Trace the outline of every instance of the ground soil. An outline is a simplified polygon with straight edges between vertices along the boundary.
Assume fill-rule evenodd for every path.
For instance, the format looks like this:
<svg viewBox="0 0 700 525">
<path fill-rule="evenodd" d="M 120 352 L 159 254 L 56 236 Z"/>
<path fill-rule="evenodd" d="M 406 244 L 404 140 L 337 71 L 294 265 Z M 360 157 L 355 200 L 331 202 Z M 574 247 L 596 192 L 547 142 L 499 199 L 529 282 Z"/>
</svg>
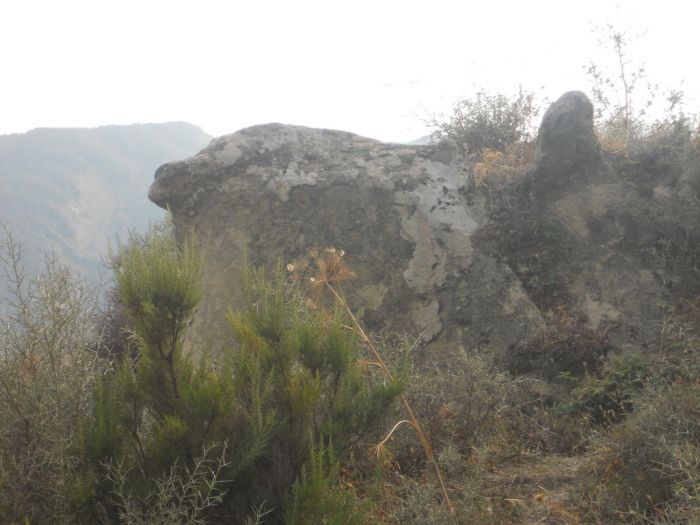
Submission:
<svg viewBox="0 0 700 525">
<path fill-rule="evenodd" d="M 482 496 L 492 501 L 494 507 L 503 507 L 499 512 L 493 507 L 491 511 L 505 517 L 504 509 L 512 508 L 512 518 L 505 518 L 507 522 L 525 525 L 543 524 L 558 525 L 576 525 L 583 524 L 575 505 L 577 498 L 580 481 L 579 473 L 588 461 L 585 457 L 544 456 L 538 455 L 523 454 L 512 458 L 502 460 L 496 465 L 491 466 L 485 477 L 482 490 Z"/>
</svg>

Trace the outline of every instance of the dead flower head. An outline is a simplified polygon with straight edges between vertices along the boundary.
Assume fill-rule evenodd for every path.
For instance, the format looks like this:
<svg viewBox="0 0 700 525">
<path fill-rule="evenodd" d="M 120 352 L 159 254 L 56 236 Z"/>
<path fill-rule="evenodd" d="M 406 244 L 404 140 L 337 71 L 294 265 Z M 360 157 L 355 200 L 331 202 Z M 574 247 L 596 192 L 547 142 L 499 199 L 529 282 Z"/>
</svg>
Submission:
<svg viewBox="0 0 700 525">
<path fill-rule="evenodd" d="M 313 273 L 314 282 L 336 286 L 341 284 L 346 281 L 355 277 L 355 275 L 343 260 L 345 254 L 344 250 L 339 250 L 333 247 L 327 247 L 322 252 L 312 251 L 310 254 L 313 266 L 314 266 Z"/>
</svg>

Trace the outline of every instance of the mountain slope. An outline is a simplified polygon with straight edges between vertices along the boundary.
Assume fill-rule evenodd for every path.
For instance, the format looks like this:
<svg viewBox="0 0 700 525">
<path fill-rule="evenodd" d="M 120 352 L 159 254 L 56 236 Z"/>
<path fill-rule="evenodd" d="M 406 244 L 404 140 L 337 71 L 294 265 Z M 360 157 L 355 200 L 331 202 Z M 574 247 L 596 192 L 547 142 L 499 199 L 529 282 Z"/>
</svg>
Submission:
<svg viewBox="0 0 700 525">
<path fill-rule="evenodd" d="M 212 139 L 198 127 L 182 122 L 173 123 L 62 129 L 40 128 L 25 133 L 0 136 L 0 221 L 8 223 L 15 236 L 25 244 L 30 271 L 36 270 L 39 253 L 54 251 L 60 258 L 91 278 L 97 275 L 109 241 L 131 229 L 144 230 L 151 221 L 162 218 L 163 212 L 147 200 L 147 191 L 157 167 L 166 162 L 191 156 L 205 146 Z"/>
</svg>

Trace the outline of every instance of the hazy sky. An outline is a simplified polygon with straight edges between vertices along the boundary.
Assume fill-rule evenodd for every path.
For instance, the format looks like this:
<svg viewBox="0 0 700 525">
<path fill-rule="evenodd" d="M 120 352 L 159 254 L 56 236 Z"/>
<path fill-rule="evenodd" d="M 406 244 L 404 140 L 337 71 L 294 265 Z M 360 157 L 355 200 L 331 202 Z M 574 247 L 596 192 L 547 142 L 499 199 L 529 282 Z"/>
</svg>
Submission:
<svg viewBox="0 0 700 525">
<path fill-rule="evenodd" d="M 458 96 L 472 93 L 478 87 L 515 93 L 520 85 L 554 99 L 568 89 L 590 89 L 582 68 L 590 59 L 605 65 L 614 57 L 599 46 L 592 28 L 607 21 L 632 27 L 632 36 L 643 33 L 629 52 L 637 64 L 644 62 L 651 79 L 674 88 L 682 84 L 688 94 L 700 94 L 700 70 L 697 66 L 699 14 L 690 0 L 640 1 L 635 2 L 544 0 L 515 1 L 377 0 L 316 1 L 214 0 L 0 0 L 0 134 L 26 131 L 35 127 L 60 127 L 184 120 L 197 124 L 210 134 L 221 135 L 253 124 L 274 121 L 347 130 L 385 140 L 410 140 L 426 133 L 423 121 L 428 114 L 447 110 Z"/>
</svg>

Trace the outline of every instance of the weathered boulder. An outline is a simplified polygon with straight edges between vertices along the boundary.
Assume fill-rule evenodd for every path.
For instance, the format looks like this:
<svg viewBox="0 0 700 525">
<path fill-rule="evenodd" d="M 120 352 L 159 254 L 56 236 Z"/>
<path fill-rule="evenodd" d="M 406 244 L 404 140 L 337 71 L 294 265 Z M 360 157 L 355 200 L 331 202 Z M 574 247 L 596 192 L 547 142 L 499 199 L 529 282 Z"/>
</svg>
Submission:
<svg viewBox="0 0 700 525">
<path fill-rule="evenodd" d="M 461 158 L 454 143 L 448 140 L 435 145 L 412 146 L 383 143 L 349 133 L 276 124 L 255 126 L 217 139 L 191 159 L 164 165 L 157 172 L 149 196 L 158 206 L 171 208 L 177 232 L 193 231 L 205 257 L 205 297 L 190 329 L 190 338 L 221 345 L 226 308 L 242 306 L 240 274 L 246 255 L 253 265 L 301 261 L 312 248 L 337 247 L 346 251 L 346 260 L 358 277 L 346 287 L 350 302 L 370 329 L 400 331 L 419 336 L 434 350 L 486 344 L 503 349 L 543 326 L 543 319 L 509 268 L 474 248 L 471 237 L 486 215 L 468 203 L 460 190 L 465 182 Z"/>
<path fill-rule="evenodd" d="M 345 288 L 351 306 L 370 330 L 403 332 L 422 338 L 426 355 L 448 355 L 460 347 L 490 346 L 514 371 L 546 369 L 554 375 L 576 360 L 595 359 L 610 346 L 655 346 L 664 320 L 679 303 L 700 293 L 700 212 L 695 201 L 665 186 L 641 192 L 634 175 L 602 159 L 592 124 L 593 108 L 583 93 L 570 91 L 547 110 L 539 132 L 536 164 L 523 179 L 488 196 L 490 205 L 482 206 L 478 187 L 468 182 L 469 169 L 453 141 L 429 145 L 388 144 L 344 132 L 275 124 L 255 126 L 215 140 L 195 157 L 159 167 L 149 198 L 172 211 L 177 233 L 193 231 L 206 260 L 204 279 L 205 297 L 188 332 L 194 348 L 225 346 L 230 333 L 225 320 L 226 309 L 242 307 L 241 272 L 246 257 L 252 265 L 304 262 L 310 250 L 331 247 L 346 250 L 345 259 L 358 277 Z M 556 348 L 542 338 L 545 328 L 554 334 L 563 325 L 581 350 L 581 333 L 588 333 L 598 351 L 570 355 L 573 347 L 565 337 Z"/>
<path fill-rule="evenodd" d="M 532 189 L 537 196 L 550 195 L 575 187 L 576 183 L 599 170 L 601 161 L 600 151 L 593 123 L 593 105 L 585 94 L 579 91 L 570 91 L 563 95 L 548 108 L 543 117 L 538 133 L 536 159 L 536 167 L 533 174 Z"/>
</svg>

